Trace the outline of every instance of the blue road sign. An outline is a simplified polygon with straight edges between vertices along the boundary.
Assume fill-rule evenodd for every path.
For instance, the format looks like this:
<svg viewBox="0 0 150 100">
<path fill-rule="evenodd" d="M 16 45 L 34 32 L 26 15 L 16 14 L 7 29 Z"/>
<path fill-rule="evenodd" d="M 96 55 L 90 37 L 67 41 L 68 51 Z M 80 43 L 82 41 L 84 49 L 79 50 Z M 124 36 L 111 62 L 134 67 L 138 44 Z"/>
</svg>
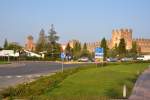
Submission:
<svg viewBox="0 0 150 100">
<path fill-rule="evenodd" d="M 65 53 L 63 51 L 60 56 L 61 56 L 61 59 L 64 59 L 65 57 Z"/>
<path fill-rule="evenodd" d="M 98 62 L 99 61 L 103 60 L 104 50 L 103 48 L 95 48 L 95 60 L 96 58 Z"/>
<path fill-rule="evenodd" d="M 103 51 L 103 48 L 95 48 L 95 53 L 103 53 L 104 49 Z"/>
</svg>

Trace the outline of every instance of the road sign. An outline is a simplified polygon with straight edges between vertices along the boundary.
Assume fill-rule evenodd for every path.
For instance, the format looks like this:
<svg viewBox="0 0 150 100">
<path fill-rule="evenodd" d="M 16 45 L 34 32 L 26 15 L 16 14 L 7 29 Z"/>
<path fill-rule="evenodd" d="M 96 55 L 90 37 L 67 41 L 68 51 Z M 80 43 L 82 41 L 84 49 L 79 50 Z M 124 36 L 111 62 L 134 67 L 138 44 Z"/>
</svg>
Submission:
<svg viewBox="0 0 150 100">
<path fill-rule="evenodd" d="M 65 57 L 65 53 L 63 51 L 60 56 L 61 56 L 61 59 L 64 59 Z"/>
<path fill-rule="evenodd" d="M 95 48 L 95 61 L 98 62 L 103 62 L 104 49 L 102 48 Z"/>
</svg>

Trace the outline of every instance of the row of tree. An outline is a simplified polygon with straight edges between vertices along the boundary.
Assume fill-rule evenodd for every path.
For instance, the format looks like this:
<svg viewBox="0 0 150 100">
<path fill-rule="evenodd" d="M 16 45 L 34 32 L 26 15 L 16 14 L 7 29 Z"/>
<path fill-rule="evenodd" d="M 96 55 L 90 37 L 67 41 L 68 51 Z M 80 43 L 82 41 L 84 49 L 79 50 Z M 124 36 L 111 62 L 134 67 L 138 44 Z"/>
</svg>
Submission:
<svg viewBox="0 0 150 100">
<path fill-rule="evenodd" d="M 106 59 L 108 57 L 114 57 L 112 58 L 116 57 L 114 58 L 118 57 L 116 58 L 130 57 L 136 58 L 138 53 L 138 48 L 136 42 L 133 42 L 132 44 L 132 48 L 129 50 L 126 49 L 126 44 L 124 38 L 121 38 L 120 41 L 119 45 L 116 44 L 114 48 L 110 49 L 108 48 L 106 39 L 104 37 L 101 42 L 101 43 L 100 47 L 104 48 L 104 59 Z"/>
<path fill-rule="evenodd" d="M 62 51 L 61 44 L 58 43 L 59 37 L 56 32 L 54 27 L 53 24 L 52 24 L 50 29 L 47 36 L 46 34 L 45 36 L 45 32 L 42 28 L 39 34 L 39 36 L 38 40 L 36 44 L 36 51 L 34 51 L 38 53 L 42 52 L 46 54 L 46 57 L 53 58 L 54 60 L 58 58 L 60 58 L 60 54 Z M 132 45 L 132 49 L 130 50 L 126 50 L 126 44 L 124 38 L 120 39 L 120 41 L 119 45 L 116 44 L 114 48 L 110 49 L 108 47 L 107 42 L 105 38 L 104 37 L 101 41 L 100 47 L 104 48 L 104 58 L 106 59 L 108 57 L 120 57 L 118 58 L 127 57 L 136 57 L 138 52 L 136 42 L 133 42 Z M 75 42 L 73 48 L 71 48 L 69 42 L 66 47 L 65 52 L 67 56 L 71 56 L 73 59 L 77 59 L 81 57 L 86 57 L 93 58 L 94 56 L 94 52 L 90 53 L 87 48 L 87 44 L 85 42 L 83 46 L 82 47 L 80 42 Z M 5 49 L 11 49 L 16 51 L 20 51 L 22 48 L 23 47 L 17 44 L 9 43 L 8 44 L 7 39 L 5 39 L 4 48 Z"/>
</svg>

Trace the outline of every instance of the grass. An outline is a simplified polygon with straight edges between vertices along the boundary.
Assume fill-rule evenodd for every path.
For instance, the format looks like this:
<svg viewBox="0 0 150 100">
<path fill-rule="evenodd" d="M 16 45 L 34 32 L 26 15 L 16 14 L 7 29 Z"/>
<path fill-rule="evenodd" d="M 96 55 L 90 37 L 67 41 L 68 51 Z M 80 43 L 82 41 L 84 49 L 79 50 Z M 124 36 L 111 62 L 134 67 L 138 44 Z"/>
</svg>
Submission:
<svg viewBox="0 0 150 100">
<path fill-rule="evenodd" d="M 134 64 L 128 64 L 110 65 L 106 66 L 108 67 L 98 68 L 91 68 L 86 70 L 82 70 L 68 77 L 55 88 L 51 91 L 48 92 L 44 95 L 49 96 L 59 97 L 62 96 L 66 97 L 75 96 L 95 96 L 114 97 L 118 97 L 122 98 L 122 90 L 124 83 L 127 87 L 127 92 L 128 96 L 129 96 L 131 92 L 138 75 L 141 72 L 146 68 L 148 67 L 148 63 L 136 63 Z"/>
<path fill-rule="evenodd" d="M 122 98 L 122 90 L 124 83 L 127 87 L 127 95 L 129 96 L 131 92 L 135 82 L 140 73 L 144 71 L 148 66 L 150 63 L 115 63 L 113 64 L 109 64 L 104 67 L 96 68 L 96 66 L 94 65 L 87 65 L 86 67 L 82 67 L 66 70 L 63 73 L 59 72 L 54 75 L 45 77 L 42 77 L 36 81 L 26 84 L 21 84 L 14 88 L 12 87 L 5 90 L 1 93 L 1 97 L 4 98 L 9 98 L 7 97 L 14 98 L 26 98 L 32 100 L 96 100 L 100 98 L 106 99 L 107 98 Z"/>
<path fill-rule="evenodd" d="M 9 62 L 4 61 L 0 61 L 0 64 L 9 64 Z"/>
</svg>

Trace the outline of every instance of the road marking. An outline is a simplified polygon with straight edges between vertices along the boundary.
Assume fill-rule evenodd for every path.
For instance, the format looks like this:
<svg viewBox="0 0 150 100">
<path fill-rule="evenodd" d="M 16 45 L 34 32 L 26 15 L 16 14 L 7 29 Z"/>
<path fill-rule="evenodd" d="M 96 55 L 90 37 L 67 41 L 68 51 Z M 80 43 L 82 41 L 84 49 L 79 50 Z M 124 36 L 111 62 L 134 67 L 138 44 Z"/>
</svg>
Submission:
<svg viewBox="0 0 150 100">
<path fill-rule="evenodd" d="M 35 75 L 35 77 L 40 77 L 42 75 Z"/>
<path fill-rule="evenodd" d="M 6 76 L 6 78 L 12 78 L 12 76 Z"/>
<path fill-rule="evenodd" d="M 31 75 L 27 75 L 28 78 L 31 78 L 33 76 Z"/>
<path fill-rule="evenodd" d="M 24 77 L 19 75 L 15 77 L 19 78 Z"/>
</svg>

